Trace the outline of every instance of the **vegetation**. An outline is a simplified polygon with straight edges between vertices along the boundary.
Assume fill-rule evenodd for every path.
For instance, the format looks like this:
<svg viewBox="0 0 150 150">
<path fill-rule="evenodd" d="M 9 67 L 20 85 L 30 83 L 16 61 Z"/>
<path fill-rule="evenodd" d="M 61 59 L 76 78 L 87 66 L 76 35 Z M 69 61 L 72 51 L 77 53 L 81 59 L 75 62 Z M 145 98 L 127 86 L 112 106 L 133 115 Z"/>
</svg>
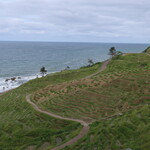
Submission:
<svg viewBox="0 0 150 150">
<path fill-rule="evenodd" d="M 92 150 L 124 150 L 128 149 L 137 150 L 147 150 L 150 146 L 149 142 L 150 138 L 149 126 L 150 122 L 150 111 L 149 107 L 150 97 L 150 56 L 144 53 L 139 54 L 129 54 L 125 56 L 119 55 L 118 59 L 112 59 L 105 71 L 89 78 L 83 78 L 95 73 L 99 70 L 101 63 L 97 63 L 89 67 L 81 67 L 80 69 L 72 70 L 67 70 L 46 76 L 42 78 L 32 80 L 16 89 L 3 94 L 0 97 L 0 149 L 19 150 L 27 149 L 39 150 L 44 146 L 43 150 L 48 149 L 65 142 L 79 133 L 81 126 L 77 123 L 70 121 L 66 121 L 53 118 L 35 111 L 25 100 L 25 95 L 32 94 L 31 98 L 34 103 L 44 110 L 50 111 L 62 116 L 81 119 L 91 124 L 89 133 L 75 144 L 65 148 L 65 150 Z"/>
<path fill-rule="evenodd" d="M 29 87 L 25 85 L 13 91 L 9 92 L 5 94 L 0 97 L 0 120 L 1 118 L 0 125 L 0 149 L 5 150 L 13 150 L 29 148 L 31 146 L 36 147 L 34 148 L 39 147 L 43 145 L 45 143 L 49 143 L 50 146 L 53 147 L 57 144 L 56 142 L 57 136 L 61 138 L 64 143 L 67 139 L 67 137 L 71 138 L 74 133 L 79 128 L 79 124 L 74 122 L 66 121 L 55 119 L 37 112 L 30 105 L 26 103 L 25 97 L 24 88 L 29 88 Z M 32 90 L 31 87 L 30 90 Z"/>
<path fill-rule="evenodd" d="M 147 53 L 150 54 L 150 47 L 146 48 L 143 52 L 143 53 Z"/>
<path fill-rule="evenodd" d="M 126 104 L 115 108 L 119 108 L 114 115 L 112 115 L 98 119 L 99 120 L 90 125 L 90 130 L 87 136 L 83 138 L 77 143 L 72 146 L 64 148 L 64 150 L 71 150 L 69 149 L 77 150 L 79 149 L 84 150 L 109 150 L 107 149 L 114 150 L 129 150 L 127 149 L 136 150 L 149 150 L 150 144 L 150 108 L 149 104 L 150 100 L 150 77 L 149 79 L 150 73 L 150 60 L 148 55 L 142 54 L 130 54 L 126 56 L 121 56 L 119 60 L 113 60 L 109 65 L 106 71 L 104 71 L 100 76 L 109 79 L 109 74 L 111 75 L 112 81 L 109 81 L 104 84 L 106 86 L 103 86 L 104 90 L 100 89 L 99 92 L 104 94 L 105 96 L 111 94 L 112 99 L 116 95 L 116 105 L 121 102 L 121 97 L 119 96 L 124 95 L 123 101 Z M 112 101 L 107 101 L 107 105 L 112 105 Z M 113 82 L 109 85 L 108 82 Z M 124 108 L 124 111 L 119 111 Z M 116 76 L 120 76 L 117 79 Z"/>
<path fill-rule="evenodd" d="M 90 124 L 90 130 L 88 134 L 84 137 L 76 144 L 73 145 L 69 147 L 64 148 L 63 150 L 129 150 L 127 149 L 136 150 L 149 150 L 150 144 L 150 116 L 150 106 L 146 105 L 139 109 L 133 110 L 121 116 L 115 117 L 110 119 L 99 121 L 94 122 L 91 126 Z"/>
<path fill-rule="evenodd" d="M 94 64 L 94 63 L 92 59 L 88 59 L 89 66 L 95 65 Z"/>
<path fill-rule="evenodd" d="M 80 69 L 60 72 L 55 74 L 47 75 L 46 77 L 32 80 L 25 84 L 11 91 L 5 93 L 0 96 L 0 150 L 20 150 L 27 149 L 25 150 L 33 149 L 37 149 L 46 145 L 50 148 L 57 145 L 57 139 L 61 139 L 62 143 L 68 140 L 79 133 L 81 127 L 78 123 L 70 121 L 66 121 L 53 118 L 38 112 L 33 109 L 25 100 L 25 96 L 34 92 L 48 85 L 54 85 L 60 83 L 65 82 L 76 79 L 80 79 L 88 75 L 95 73 L 99 68 L 101 64 L 97 64 L 92 67 L 88 67 Z"/>
<path fill-rule="evenodd" d="M 115 47 L 111 47 L 109 50 L 108 56 L 109 55 L 113 56 L 111 57 L 115 56 L 117 51 L 116 51 Z"/>
<path fill-rule="evenodd" d="M 121 55 L 122 57 L 123 53 L 121 51 L 117 51 L 115 57 L 115 59 L 119 59 Z"/>
<path fill-rule="evenodd" d="M 64 69 L 66 70 L 70 70 L 70 67 L 68 66 Z"/>
<path fill-rule="evenodd" d="M 40 71 L 43 77 L 47 72 L 47 69 L 46 71 L 45 67 L 42 67 L 40 70 Z"/>
<path fill-rule="evenodd" d="M 96 75 L 89 79 L 85 79 L 76 81 L 72 81 L 65 83 L 58 84 L 54 86 L 48 86 L 35 92 L 32 96 L 32 101 L 44 109 L 52 111 L 56 114 L 73 118 L 80 118 L 89 123 L 97 121 L 91 125 L 91 128 L 89 133 L 86 137 L 82 139 L 72 147 L 66 148 L 67 149 L 79 149 L 92 150 L 90 149 L 101 150 L 110 149 L 115 150 L 126 149 L 128 148 L 136 150 L 148 150 L 149 144 L 148 145 L 149 133 L 149 117 L 150 87 L 149 88 L 150 82 L 150 56 L 145 54 L 129 54 L 125 56 L 121 56 L 117 59 L 113 59 L 109 64 L 106 70 L 101 73 Z"/>
<path fill-rule="evenodd" d="M 109 50 L 108 56 L 109 55 L 113 56 L 112 57 L 112 59 L 119 59 L 121 55 L 122 57 L 123 53 L 120 51 L 118 51 L 114 48 L 116 47 L 111 47 Z"/>
<path fill-rule="evenodd" d="M 79 118 L 89 122 L 114 115 L 131 110 L 131 109 L 135 109 L 141 105 L 146 104 L 150 98 L 150 92 L 148 88 L 150 81 L 150 70 L 147 69 L 150 68 L 150 60 L 148 55 L 142 54 L 132 54 L 134 55 L 121 56 L 120 59 L 112 60 L 107 69 L 103 72 L 91 78 L 77 81 L 73 81 L 65 83 L 54 85 L 56 86 L 48 86 L 34 93 L 32 97 L 33 102 L 40 106 L 41 108 L 52 111 L 57 114 L 68 117 L 75 118 Z"/>
</svg>

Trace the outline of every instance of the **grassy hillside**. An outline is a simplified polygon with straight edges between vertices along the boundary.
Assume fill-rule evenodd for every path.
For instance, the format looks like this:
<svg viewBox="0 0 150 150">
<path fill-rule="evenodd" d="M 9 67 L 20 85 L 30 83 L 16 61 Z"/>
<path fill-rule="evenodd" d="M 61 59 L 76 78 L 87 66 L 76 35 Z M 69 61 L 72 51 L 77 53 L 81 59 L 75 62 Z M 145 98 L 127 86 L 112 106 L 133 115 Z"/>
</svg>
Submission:
<svg viewBox="0 0 150 150">
<path fill-rule="evenodd" d="M 125 150 L 127 147 L 135 150 L 148 150 L 149 144 L 149 132 L 150 118 L 149 113 L 150 91 L 150 56 L 143 53 L 141 54 L 130 54 L 125 56 L 121 56 L 117 59 L 113 59 L 108 66 L 106 70 L 90 78 L 84 79 L 83 78 L 98 71 L 101 65 L 101 62 L 91 67 L 85 67 L 75 70 L 65 71 L 49 75 L 43 78 L 32 80 L 18 88 L 1 95 L 0 98 L 0 150 L 44 150 L 48 147 L 51 148 L 68 140 L 79 133 L 81 126 L 77 123 L 69 121 L 59 120 L 37 112 L 25 101 L 25 96 L 32 93 L 32 101 L 37 104 L 41 108 L 53 112 L 56 114 L 72 118 L 79 118 L 89 122 L 97 121 L 90 125 L 90 131 L 87 136 L 86 136 L 73 146 L 65 149 L 72 150 L 78 149 L 82 150 Z"/>
<path fill-rule="evenodd" d="M 106 70 L 101 73 L 96 75 L 89 79 L 85 79 L 76 81 L 72 81 L 65 83 L 58 84 L 53 86 L 48 86 L 35 92 L 32 96 L 32 101 L 33 101 L 42 108 L 48 110 L 52 111 L 57 114 L 64 116 L 75 118 L 80 118 L 88 122 L 97 121 L 92 124 L 89 132 L 87 136 L 86 136 L 77 143 L 70 147 L 64 149 L 67 150 L 109 150 L 126 150 L 130 149 L 135 150 L 148 150 L 150 146 L 149 144 L 150 136 L 150 113 L 149 109 L 150 97 L 150 56 L 146 54 L 131 54 L 119 57 L 119 59 L 113 59 L 108 66 Z"/>
<path fill-rule="evenodd" d="M 100 121 L 98 121 L 94 123 L 90 126 L 90 130 L 87 136 L 86 136 L 73 146 L 64 148 L 63 150 L 130 150 L 128 149 L 137 150 L 149 150 L 150 146 L 150 106 L 146 105 L 138 109 L 130 111 L 121 116 L 106 120 Z"/>
<path fill-rule="evenodd" d="M 97 64 L 92 67 L 86 67 L 76 70 L 65 71 L 51 75 L 49 75 L 43 78 L 32 80 L 18 88 L 3 94 L 0 97 L 0 150 L 23 150 L 21 149 L 32 150 L 37 149 L 39 150 L 44 149 L 47 147 L 53 147 L 68 140 L 74 136 L 80 131 L 81 127 L 79 124 L 74 122 L 55 119 L 37 112 L 25 101 L 25 96 L 34 92 L 48 85 L 54 85 L 59 83 L 66 82 L 71 80 L 83 78 L 83 77 L 91 74 L 97 72 L 101 64 Z"/>
<path fill-rule="evenodd" d="M 143 54 L 132 54 L 120 57 L 119 59 L 113 59 L 105 71 L 89 79 L 87 79 L 58 84 L 53 86 L 49 86 L 34 93 L 32 100 L 38 105 L 42 108 L 48 110 L 52 111 L 57 114 L 64 116 L 75 118 L 80 118 L 88 122 L 89 122 L 103 118 L 108 117 L 137 108 L 142 105 L 149 103 L 150 97 L 150 56 Z"/>
<path fill-rule="evenodd" d="M 150 54 L 150 47 L 149 47 L 142 52 L 146 53 Z"/>
</svg>

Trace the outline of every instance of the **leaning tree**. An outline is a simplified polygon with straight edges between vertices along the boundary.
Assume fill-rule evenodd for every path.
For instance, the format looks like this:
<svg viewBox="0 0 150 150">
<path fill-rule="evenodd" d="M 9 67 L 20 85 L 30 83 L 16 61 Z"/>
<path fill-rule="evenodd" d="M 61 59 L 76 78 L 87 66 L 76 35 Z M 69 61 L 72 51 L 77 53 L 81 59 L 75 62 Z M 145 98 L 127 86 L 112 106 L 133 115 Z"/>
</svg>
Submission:
<svg viewBox="0 0 150 150">
<path fill-rule="evenodd" d="M 111 47 L 109 50 L 108 56 L 109 55 L 113 56 L 111 57 L 115 56 L 117 51 L 116 51 L 115 47 Z"/>
<path fill-rule="evenodd" d="M 94 63 L 92 59 L 88 59 L 89 66 L 95 65 L 94 64 Z"/>
<path fill-rule="evenodd" d="M 44 68 L 46 67 L 42 67 L 40 70 L 40 71 L 42 75 L 43 78 L 44 76 L 47 72 L 48 71 Z"/>
</svg>

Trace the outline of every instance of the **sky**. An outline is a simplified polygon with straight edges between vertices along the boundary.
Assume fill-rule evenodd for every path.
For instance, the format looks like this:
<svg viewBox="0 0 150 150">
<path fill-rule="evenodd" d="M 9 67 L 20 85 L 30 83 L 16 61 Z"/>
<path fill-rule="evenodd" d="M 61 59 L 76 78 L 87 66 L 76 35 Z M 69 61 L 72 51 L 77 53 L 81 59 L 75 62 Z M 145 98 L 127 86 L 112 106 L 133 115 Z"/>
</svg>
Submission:
<svg viewBox="0 0 150 150">
<path fill-rule="evenodd" d="M 150 0 L 0 0 L 0 41 L 39 41 L 82 42 L 97 42 L 136 43 L 150 43 Z"/>
</svg>

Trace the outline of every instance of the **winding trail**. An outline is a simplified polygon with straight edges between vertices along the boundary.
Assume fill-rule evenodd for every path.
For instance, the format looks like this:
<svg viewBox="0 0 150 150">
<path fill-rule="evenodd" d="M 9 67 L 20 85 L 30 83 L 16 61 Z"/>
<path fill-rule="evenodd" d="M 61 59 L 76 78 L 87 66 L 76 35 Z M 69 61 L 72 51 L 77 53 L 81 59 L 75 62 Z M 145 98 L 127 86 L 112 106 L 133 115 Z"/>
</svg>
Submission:
<svg viewBox="0 0 150 150">
<path fill-rule="evenodd" d="M 67 146 L 74 144 L 76 142 L 88 133 L 89 129 L 89 123 L 86 123 L 85 121 L 78 119 L 69 118 L 60 116 L 50 112 L 43 110 L 40 108 L 34 103 L 30 100 L 30 98 L 31 94 L 26 96 L 26 101 L 33 106 L 33 108 L 37 111 L 48 115 L 52 117 L 54 117 L 60 119 L 74 121 L 80 123 L 82 126 L 83 124 L 83 127 L 79 134 L 73 138 L 69 141 L 63 144 L 52 149 L 50 150 L 59 150 Z M 105 70 L 107 66 L 107 65 L 110 61 L 112 59 L 107 59 L 109 60 L 104 61 L 99 71 L 91 75 L 87 76 L 83 78 L 82 77 L 82 81 L 84 79 L 90 78 Z"/>
<path fill-rule="evenodd" d="M 87 79 L 92 77 L 98 74 L 103 71 L 107 68 L 107 64 L 109 63 L 111 59 L 107 59 L 109 60 L 104 61 L 98 72 L 95 73 L 91 75 L 85 77 L 82 79 Z"/>
</svg>

